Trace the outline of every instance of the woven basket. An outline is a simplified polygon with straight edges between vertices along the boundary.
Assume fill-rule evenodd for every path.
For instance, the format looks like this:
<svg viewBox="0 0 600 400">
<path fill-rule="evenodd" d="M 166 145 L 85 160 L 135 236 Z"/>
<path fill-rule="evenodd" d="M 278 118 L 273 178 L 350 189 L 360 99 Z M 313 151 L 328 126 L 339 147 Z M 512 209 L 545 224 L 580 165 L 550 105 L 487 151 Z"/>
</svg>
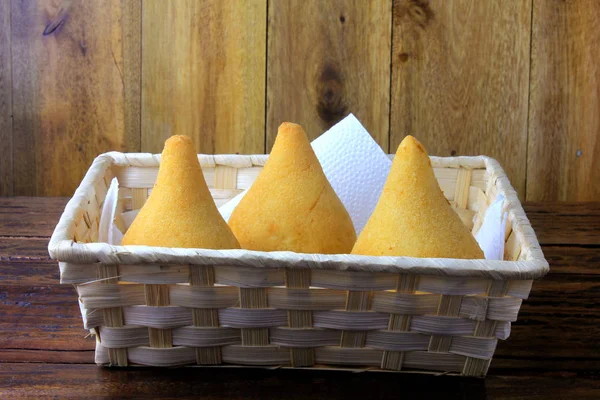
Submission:
<svg viewBox="0 0 600 400">
<path fill-rule="evenodd" d="M 508 217 L 504 261 L 305 254 L 235 250 L 176 249 L 141 246 L 115 246 L 97 242 L 99 220 L 107 189 L 115 176 L 119 182 L 119 211 L 115 223 L 123 232 L 131 222 L 133 211 L 142 208 L 157 175 L 160 155 L 126 154 L 112 152 L 97 157 L 63 214 L 48 245 L 51 257 L 59 262 L 62 283 L 76 285 L 85 327 L 96 336 L 96 363 L 115 366 L 139 365 L 162 366 L 231 364 L 237 365 L 436 372 L 485 376 L 499 339 L 506 339 L 534 280 L 548 272 L 548 265 L 514 190 L 497 161 L 486 157 L 431 158 L 435 173 L 445 194 L 473 233 L 480 228 L 485 209 L 502 192 Z M 218 206 L 250 186 L 261 170 L 268 156 L 200 155 L 200 163 Z"/>
</svg>

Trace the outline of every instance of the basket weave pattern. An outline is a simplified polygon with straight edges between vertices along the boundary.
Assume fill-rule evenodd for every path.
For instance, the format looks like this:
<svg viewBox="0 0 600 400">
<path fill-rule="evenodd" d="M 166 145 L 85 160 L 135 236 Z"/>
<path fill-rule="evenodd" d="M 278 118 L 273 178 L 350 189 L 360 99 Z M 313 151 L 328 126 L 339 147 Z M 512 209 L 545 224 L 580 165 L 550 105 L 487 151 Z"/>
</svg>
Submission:
<svg viewBox="0 0 600 400">
<path fill-rule="evenodd" d="M 111 153 L 97 158 L 62 217 L 49 246 L 52 257 L 59 260 L 62 282 L 76 284 L 85 327 L 97 335 L 96 363 L 120 366 L 136 364 L 158 366 L 233 364 L 244 365 L 411 370 L 455 373 L 472 376 L 485 376 L 499 339 L 507 339 L 522 302 L 530 292 L 532 279 L 543 275 L 549 269 L 517 197 L 496 161 L 484 157 L 432 158 L 436 175 L 445 194 L 466 224 L 475 232 L 479 229 L 486 209 L 500 192 L 507 198 L 506 261 L 423 259 L 393 257 L 329 256 L 250 252 L 242 250 L 216 251 L 97 245 L 99 219 L 106 193 L 113 176 L 119 180 L 119 214 L 114 222 L 124 231 L 147 198 L 156 177 L 159 156 Z M 205 176 L 218 206 L 250 186 L 264 165 L 267 156 L 199 156 Z"/>
</svg>

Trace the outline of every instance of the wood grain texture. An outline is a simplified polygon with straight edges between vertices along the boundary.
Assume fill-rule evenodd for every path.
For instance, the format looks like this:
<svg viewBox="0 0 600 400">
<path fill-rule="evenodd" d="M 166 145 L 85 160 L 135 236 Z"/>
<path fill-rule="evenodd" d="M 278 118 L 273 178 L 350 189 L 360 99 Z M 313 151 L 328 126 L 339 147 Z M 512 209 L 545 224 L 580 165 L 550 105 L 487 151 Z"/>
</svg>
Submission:
<svg viewBox="0 0 600 400">
<path fill-rule="evenodd" d="M 600 203 L 577 203 L 560 205 L 560 203 L 525 203 L 524 209 L 537 236 L 541 245 L 593 245 L 600 246 L 600 207 Z"/>
<path fill-rule="evenodd" d="M 204 1 L 186 0 L 168 1 L 156 0 L 145 0 L 143 6 L 142 151 L 161 152 L 166 138 L 175 134 L 183 134 L 192 137 L 200 153 L 264 153 L 264 129 L 266 42 L 266 0 L 256 0 L 244 2 L 213 0 Z"/>
<path fill-rule="evenodd" d="M 73 364 L 94 364 L 94 350 L 70 351 L 33 350 L 15 349 L 0 349 L 0 363 L 20 363 L 24 362 L 31 363 L 50 363 Z"/>
<path fill-rule="evenodd" d="M 10 20 L 10 1 L 2 1 L 0 4 L 0 196 L 8 196 L 13 194 L 13 179 L 12 162 L 13 158 L 12 133 L 12 80 Z"/>
<path fill-rule="evenodd" d="M 135 132 L 136 122 L 140 118 L 132 104 L 139 101 L 139 62 L 132 63 L 141 32 L 136 31 L 135 9 L 140 7 L 139 0 L 113 0 L 100 2 L 77 0 L 52 1 L 48 0 L 31 2 L 14 0 L 11 7 L 13 80 L 12 84 L 14 119 L 13 123 L 15 156 L 14 163 L 14 192 L 18 195 L 71 195 L 94 158 L 100 153 L 111 150 L 139 151 L 139 130 Z"/>
<path fill-rule="evenodd" d="M 340 0 L 324 2 L 315 0 L 301 1 L 269 1 L 268 57 L 267 72 L 267 152 L 272 147 L 279 125 L 286 121 L 302 124 L 310 139 L 315 138 L 348 114 L 353 112 L 384 150 L 388 151 L 391 24 L 391 1 L 360 1 Z"/>
<path fill-rule="evenodd" d="M 446 1 L 394 0 L 393 31 L 390 150 L 394 152 L 404 136 L 410 134 L 421 140 L 431 154 L 440 156 L 484 154 L 498 159 L 506 171 L 512 184 L 522 196 L 525 192 L 525 169 L 526 163 L 529 62 L 531 23 L 531 1 L 488 1 L 466 0 Z"/>
<path fill-rule="evenodd" d="M 49 285 L 36 285 L 32 286 L 0 285 L 0 349 L 28 349 L 73 351 L 86 350 L 93 350 L 95 346 L 95 338 L 88 337 L 88 332 L 84 330 L 80 310 L 77 303 L 77 294 L 74 288 L 68 285 L 55 284 Z"/>
<path fill-rule="evenodd" d="M 50 262 L 55 263 L 50 259 L 47 248 L 49 240 L 46 238 L 29 238 L 1 237 L 0 242 L 0 262 L 6 261 L 9 262 Z"/>
<path fill-rule="evenodd" d="M 571 1 L 547 0 L 534 0 L 532 35 L 531 71 L 530 88 L 529 153 L 527 168 L 527 200 L 591 201 L 600 199 L 600 110 L 600 3 L 593 0 Z"/>
<path fill-rule="evenodd" d="M 0 198 L 0 236 L 21 237 L 38 237 L 49 238 L 51 235 L 69 199 L 65 198 L 30 198 L 16 197 L 8 198 Z"/>
</svg>

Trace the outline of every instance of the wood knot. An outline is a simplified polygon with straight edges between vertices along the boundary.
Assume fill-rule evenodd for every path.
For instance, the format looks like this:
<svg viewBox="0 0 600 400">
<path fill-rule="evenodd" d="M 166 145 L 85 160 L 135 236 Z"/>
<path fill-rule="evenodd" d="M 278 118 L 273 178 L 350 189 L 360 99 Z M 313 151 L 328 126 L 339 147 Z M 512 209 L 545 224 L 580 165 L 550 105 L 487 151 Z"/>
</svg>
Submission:
<svg viewBox="0 0 600 400">
<path fill-rule="evenodd" d="M 407 0 L 399 6 L 394 8 L 394 16 L 393 20 L 395 25 L 400 25 L 405 18 L 412 22 L 423 29 L 434 19 L 434 13 L 431 8 L 428 0 Z"/>
<path fill-rule="evenodd" d="M 419 0 L 412 0 L 408 6 L 408 13 L 411 19 L 424 29 L 433 18 L 434 14 L 429 5 L 429 1 Z"/>
<path fill-rule="evenodd" d="M 347 107 L 344 101 L 344 88 L 343 79 L 337 67 L 327 63 L 322 69 L 317 80 L 317 112 L 320 118 L 329 125 L 336 123 L 343 118 L 346 114 Z"/>
<path fill-rule="evenodd" d="M 57 32 L 60 27 L 65 24 L 68 18 L 72 2 L 71 0 L 66 0 L 63 4 L 58 11 L 56 15 L 46 26 L 43 32 L 43 36 L 47 36 Z"/>
</svg>

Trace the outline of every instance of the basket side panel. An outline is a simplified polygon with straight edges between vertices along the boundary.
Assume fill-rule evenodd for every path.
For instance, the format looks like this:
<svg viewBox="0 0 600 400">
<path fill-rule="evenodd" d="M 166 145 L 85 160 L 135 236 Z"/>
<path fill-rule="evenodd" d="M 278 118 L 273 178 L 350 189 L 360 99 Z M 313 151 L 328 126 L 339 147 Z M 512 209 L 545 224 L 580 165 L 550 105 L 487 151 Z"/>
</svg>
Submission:
<svg viewBox="0 0 600 400">
<path fill-rule="evenodd" d="M 99 334 L 98 360 L 115 366 L 133 364 L 156 366 L 232 363 L 243 365 L 299 366 L 308 367 L 324 364 L 334 368 L 353 366 L 408 371 L 438 371 L 480 376 L 485 375 L 498 340 L 508 337 L 511 322 L 516 319 L 521 300 L 512 294 L 525 297 L 526 285 L 503 281 L 484 281 L 465 278 L 432 278 L 427 276 L 384 274 L 366 279 L 364 274 L 346 271 L 329 271 L 324 277 L 309 269 L 276 271 L 188 265 L 168 266 L 124 266 L 118 271 L 112 266 L 99 266 L 106 278 L 78 286 L 82 311 Z M 72 265 L 74 278 L 77 271 Z"/>
</svg>

